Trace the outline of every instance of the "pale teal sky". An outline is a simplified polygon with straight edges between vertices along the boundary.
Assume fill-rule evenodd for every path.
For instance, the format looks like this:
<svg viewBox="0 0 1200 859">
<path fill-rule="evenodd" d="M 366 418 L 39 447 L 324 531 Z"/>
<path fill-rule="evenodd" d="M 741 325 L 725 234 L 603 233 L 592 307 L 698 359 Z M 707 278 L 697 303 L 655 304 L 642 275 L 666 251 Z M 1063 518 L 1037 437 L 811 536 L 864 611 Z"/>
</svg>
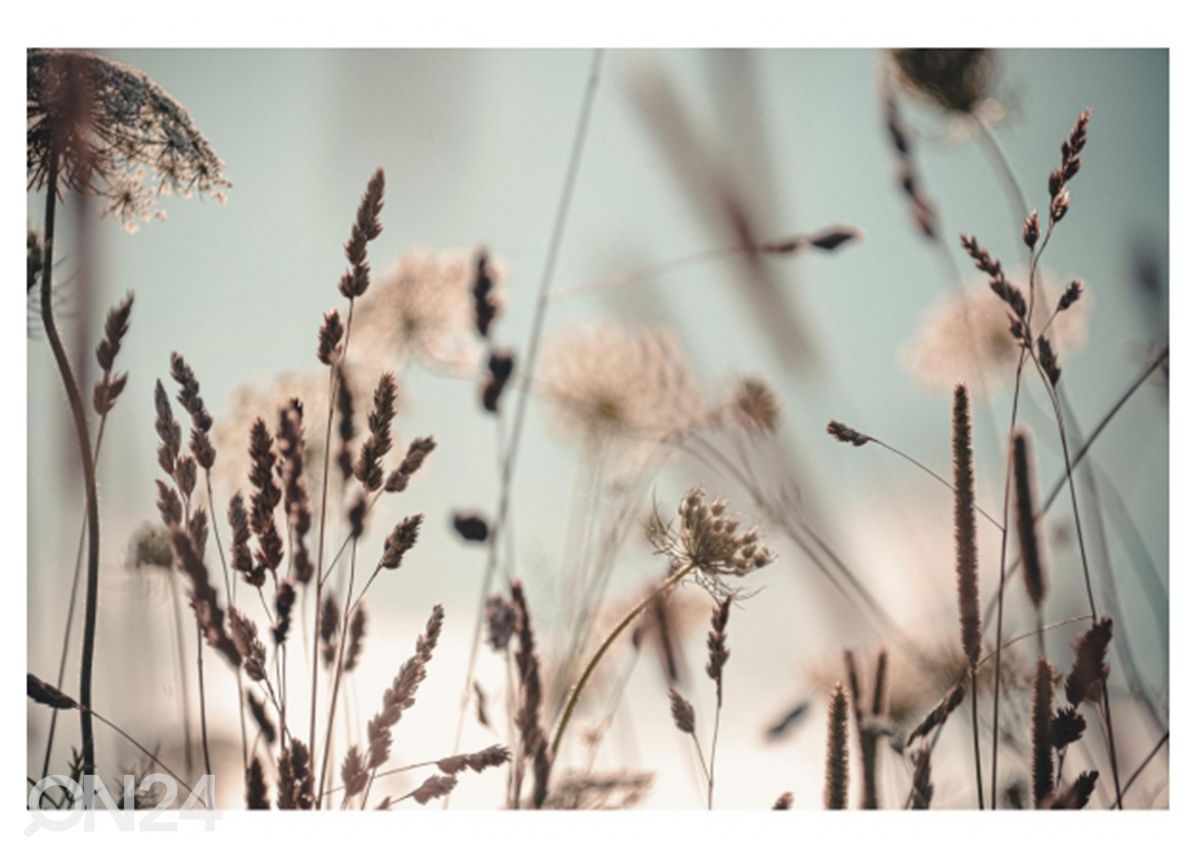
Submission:
<svg viewBox="0 0 1200 859">
<path fill-rule="evenodd" d="M 337 305 L 342 243 L 368 175 L 382 165 L 389 180 L 382 237 L 370 247 L 376 270 L 409 246 L 472 247 L 483 241 L 508 264 L 510 305 L 497 330 L 498 340 L 523 348 L 589 58 L 578 51 L 129 51 L 110 54 L 143 69 L 185 105 L 226 163 L 233 186 L 227 205 L 168 200 L 169 218 L 128 237 L 109 221 L 97 227 L 101 305 L 132 289 L 137 305 L 120 364 L 131 372 L 129 388 L 112 419 L 101 468 L 106 527 L 106 576 L 117 577 L 129 529 L 153 518 L 152 387 L 174 349 L 189 356 L 212 410 L 220 412 L 237 382 L 314 365 L 315 330 L 324 309 Z M 778 268 L 814 320 L 826 375 L 804 384 L 777 364 L 725 265 L 705 266 L 553 307 L 548 327 L 600 314 L 673 324 L 711 391 L 739 371 L 757 371 L 778 385 L 785 407 L 785 432 L 829 495 L 838 545 L 863 565 L 889 557 L 888 539 L 915 530 L 920 549 L 904 548 L 895 569 L 875 572 L 884 582 L 942 554 L 949 531 L 949 506 L 923 516 L 889 512 L 909 491 L 940 500 L 920 476 L 878 451 L 837 447 L 823 433 L 827 419 L 839 416 L 947 471 L 948 399 L 915 381 L 898 355 L 930 303 L 949 288 L 939 261 L 910 225 L 881 121 L 874 51 L 755 51 L 748 61 L 765 134 L 753 147 L 715 97 L 714 83 L 737 64 L 719 51 L 609 51 L 554 285 L 564 287 L 711 246 L 714 237 L 693 211 L 629 101 L 630 73 L 640 64 L 659 64 L 675 82 L 704 130 L 731 149 L 739 168 L 768 184 L 776 213 L 767 227 L 773 236 L 845 222 L 863 229 L 865 240 L 834 255 L 798 259 Z M 1065 360 L 1064 380 L 1082 424 L 1090 428 L 1134 375 L 1154 331 L 1146 327 L 1130 284 L 1134 241 L 1145 239 L 1166 271 L 1168 223 L 1168 59 L 1166 51 L 1003 51 L 998 94 L 1011 110 L 997 130 L 1028 197 L 1044 209 L 1045 179 L 1074 117 L 1087 105 L 1095 111 L 1082 173 L 1072 184 L 1072 208 L 1044 261 L 1059 276 L 1083 278 L 1093 300 L 1087 347 Z M 493 437 L 469 386 L 414 371 L 405 380 L 409 405 L 400 434 L 435 433 L 442 447 L 404 501 L 427 512 L 423 569 L 389 591 L 410 618 L 440 599 L 466 630 L 483 558 L 458 542 L 445 524 L 454 507 L 492 508 L 495 496 Z M 45 343 L 29 340 L 30 665 L 46 671 L 61 625 L 61 602 L 80 519 L 75 492 L 33 476 L 53 472 L 69 447 L 58 439 L 66 413 Z M 948 232 L 972 231 L 1007 261 L 1018 259 L 1008 203 L 977 141 L 934 139 L 938 117 L 905 101 L 906 116 L 932 136 L 916 143 L 920 169 Z M 1162 389 L 1147 389 L 1109 430 L 1094 455 L 1118 486 L 1163 576 L 1167 565 L 1167 437 Z M 550 437 L 535 403 L 516 484 L 518 545 L 536 596 L 553 593 L 537 576 L 557 562 L 575 453 Z M 760 617 L 789 625 L 820 622 L 824 609 L 807 595 L 816 575 L 786 554 Z M 745 645 L 750 653 L 796 652 L 770 663 L 790 681 L 797 661 L 830 646 L 829 640 L 797 634 Z M 997 452 L 980 449 L 981 492 L 998 496 Z M 701 474 L 674 467 L 660 479 L 657 496 L 669 498 Z M 1058 473 L 1049 424 L 1037 421 L 1045 479 Z M 630 587 L 647 569 L 633 562 L 619 570 L 619 586 Z M 1127 597 L 1141 622 L 1152 618 L 1130 583 Z M 31 196 L 28 217 L 39 224 L 41 203 Z M 1063 576 L 1078 575 L 1067 553 Z"/>
</svg>

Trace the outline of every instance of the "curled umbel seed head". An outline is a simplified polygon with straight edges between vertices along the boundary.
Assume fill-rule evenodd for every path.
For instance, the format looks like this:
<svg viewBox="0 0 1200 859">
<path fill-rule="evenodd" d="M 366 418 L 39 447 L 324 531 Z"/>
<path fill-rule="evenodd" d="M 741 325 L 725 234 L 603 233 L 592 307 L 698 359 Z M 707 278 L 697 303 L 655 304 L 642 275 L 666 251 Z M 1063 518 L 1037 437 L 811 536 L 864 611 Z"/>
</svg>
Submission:
<svg viewBox="0 0 1200 859">
<path fill-rule="evenodd" d="M 655 513 L 647 528 L 648 537 L 658 552 L 669 555 L 675 568 L 690 567 L 707 577 L 706 583 L 716 584 L 714 576 L 744 576 L 771 563 L 776 557 L 761 541 L 759 529 L 755 527 L 740 531 L 740 519 L 727 513 L 727 504 L 722 498 L 708 503 L 704 489 L 694 487 L 685 494 L 678 508 L 679 528 L 664 522 Z"/>
</svg>

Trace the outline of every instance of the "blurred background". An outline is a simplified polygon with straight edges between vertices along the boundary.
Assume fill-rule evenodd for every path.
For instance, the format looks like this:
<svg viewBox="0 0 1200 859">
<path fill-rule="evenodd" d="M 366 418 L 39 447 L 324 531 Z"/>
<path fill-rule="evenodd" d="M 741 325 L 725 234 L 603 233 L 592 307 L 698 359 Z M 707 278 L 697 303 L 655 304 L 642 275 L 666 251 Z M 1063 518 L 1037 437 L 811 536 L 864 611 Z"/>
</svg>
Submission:
<svg viewBox="0 0 1200 859">
<path fill-rule="evenodd" d="M 931 311 L 958 287 L 987 291 L 956 242 L 970 231 L 1015 273 L 1025 260 L 1009 190 L 977 125 L 900 86 L 895 93 L 923 191 L 953 249 L 952 262 L 916 228 L 886 125 L 880 78 L 888 55 L 873 51 L 614 51 L 607 51 L 552 289 L 568 290 L 731 243 L 731 223 L 758 241 L 852 224 L 862 236 L 836 250 L 766 259 L 757 275 L 739 256 L 671 267 L 552 301 L 546 338 L 598 319 L 670 327 L 677 335 L 709 404 L 717 405 L 739 374 L 754 373 L 774 387 L 782 412 L 773 455 L 793 464 L 788 505 L 802 511 L 900 626 L 933 649 L 956 646 L 952 502 L 944 487 L 881 448 L 838 445 L 824 430 L 835 417 L 949 474 L 949 388 L 913 371 Z M 169 217 L 128 236 L 112 218 L 93 225 L 92 298 L 71 297 L 74 197 L 65 200 L 58 245 L 65 329 L 91 353 L 106 309 L 128 290 L 137 297 L 120 361 L 130 385 L 111 417 L 99 468 L 103 529 L 96 707 L 179 761 L 179 695 L 171 590 L 162 571 L 132 569 L 129 540 L 142 523 L 155 522 L 153 388 L 175 350 L 190 360 L 218 424 L 236 409 L 239 387 L 321 369 L 313 356 L 322 312 L 341 305 L 342 245 L 369 175 L 379 165 L 388 177 L 382 236 L 369 247 L 375 275 L 412 248 L 469 253 L 484 245 L 500 267 L 506 304 L 492 338 L 524 350 L 592 53 L 581 51 L 130 50 L 102 52 L 141 69 L 183 103 L 228 167 L 229 202 L 166 200 Z M 1091 430 L 1167 341 L 1168 63 L 1167 51 L 998 51 L 982 105 L 1027 199 L 1046 217 L 1046 177 L 1078 112 L 1095 110 L 1081 174 L 1071 182 L 1072 206 L 1042 261 L 1050 278 L 1085 282 L 1081 336 L 1062 352 L 1063 384 L 1083 435 Z M 764 529 L 780 560 L 753 578 L 757 594 L 734 608 L 717 771 L 716 807 L 765 809 L 785 790 L 804 808 L 820 805 L 826 698 L 846 647 L 868 660 L 889 638 L 760 512 L 744 490 L 711 464 L 675 453 L 638 488 L 637 516 L 700 482 Z M 400 516 L 422 511 L 427 525 L 406 563 L 373 587 L 365 660 L 351 682 L 358 736 L 436 601 L 446 605 L 447 626 L 419 698 L 394 734 L 398 762 L 450 753 L 486 555 L 452 531 L 454 511 L 494 513 L 498 489 L 494 418 L 480 408 L 476 381 L 415 360 L 401 366 L 400 443 L 430 433 L 439 446 L 406 493 L 379 506 L 369 537 L 377 541 Z M 1112 580 L 1100 592 L 1162 721 L 1168 718 L 1166 607 L 1168 564 L 1168 398 L 1157 378 L 1139 389 L 1093 448 Z M 83 505 L 68 411 L 44 336 L 31 313 L 28 343 L 28 667 L 48 680 L 55 675 Z M 541 399 L 532 403 L 514 482 L 513 572 L 524 581 L 546 659 L 568 638 L 563 572 L 579 547 L 580 502 L 610 477 L 554 426 Z M 595 760 L 596 771 L 654 772 L 643 807 L 696 808 L 705 802 L 689 741 L 672 727 L 661 666 L 643 653 Z M 999 514 L 1011 379 L 1006 374 L 976 401 L 979 504 Z M 1047 518 L 1052 584 L 1047 620 L 1076 616 L 1087 609 L 1065 493 Z M 934 758 L 935 806 L 973 803 L 969 720 L 956 714 Z M 680 631 L 681 687 L 711 727 L 711 687 L 703 672 L 707 608 L 694 586 Z M 628 605 L 663 571 L 637 526 L 619 544 L 605 606 Z M 1112 660 L 1124 773 L 1140 763 L 1162 731 L 1131 697 L 1127 663 Z M 1061 456 L 1045 391 L 1027 387 L 1020 419 L 1034 430 L 1043 487 L 1061 474 Z M 237 759 L 236 686 L 224 667 L 212 670 L 209 720 L 227 766 Z M 451 807 L 496 807 L 503 799 L 502 773 L 462 778 Z M 901 756 L 889 752 L 883 766 L 884 805 L 902 805 L 911 777 Z M 1165 754 L 1138 781 L 1137 804 L 1167 805 Z M 477 673 L 498 708 L 503 700 L 504 660 L 484 650 Z M 47 717 L 29 710 L 29 772 L 40 771 Z M 984 597 L 995 588 L 998 541 L 981 523 Z M 1065 672 L 1075 625 L 1048 634 L 1052 658 Z M 467 718 L 464 750 L 507 740 Z M 137 756 L 102 730 L 100 758 L 134 764 Z M 1001 784 L 1024 777 L 1020 750 L 1003 751 Z M 1029 631 L 1033 620 L 1019 593 L 1005 630 Z M 238 802 L 240 773 L 218 772 L 222 802 Z M 56 760 L 79 738 L 74 718 L 61 720 Z M 43 196 L 29 194 L 29 226 L 41 226 Z M 598 703 L 575 726 L 580 734 L 604 715 Z M 77 628 L 65 688 L 76 690 Z M 628 659 L 629 644 L 610 657 L 614 671 Z M 767 731 L 792 711 L 799 714 L 773 737 Z M 1112 801 L 1103 777 L 1096 797 Z"/>
</svg>

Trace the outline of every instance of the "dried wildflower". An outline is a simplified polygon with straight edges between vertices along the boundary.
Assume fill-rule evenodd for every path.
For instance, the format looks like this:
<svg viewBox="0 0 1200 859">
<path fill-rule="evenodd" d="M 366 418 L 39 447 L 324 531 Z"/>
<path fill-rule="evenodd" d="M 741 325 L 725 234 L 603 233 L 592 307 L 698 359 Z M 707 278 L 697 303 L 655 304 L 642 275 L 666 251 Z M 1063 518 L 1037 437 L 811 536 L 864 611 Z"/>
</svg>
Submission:
<svg viewBox="0 0 1200 859">
<path fill-rule="evenodd" d="M 299 584 L 306 584 L 314 575 L 314 565 L 304 541 L 311 527 L 311 508 L 304 471 L 304 456 L 305 440 L 302 423 L 303 407 L 299 400 L 293 400 L 289 406 L 279 411 L 279 427 L 276 437 L 276 443 L 279 454 L 278 474 L 283 485 L 283 501 L 289 527 L 292 573 Z"/>
<path fill-rule="evenodd" d="M 739 533 L 740 520 L 726 513 L 726 502 L 719 499 L 711 503 L 705 502 L 706 492 L 696 486 L 686 493 L 678 508 L 680 520 L 678 530 L 661 520 L 656 511 L 647 526 L 647 536 L 656 551 L 669 557 L 675 569 L 689 568 L 698 574 L 701 582 L 716 592 L 725 595 L 729 588 L 718 581 L 717 576 L 742 577 L 771 563 L 776 558 L 762 542 L 758 528 L 751 528 Z"/>
<path fill-rule="evenodd" d="M 245 774 L 245 790 L 246 806 L 248 810 L 264 810 L 270 807 L 268 792 L 260 759 L 254 755 Z"/>
<path fill-rule="evenodd" d="M 448 775 L 455 775 L 466 769 L 479 773 L 486 769 L 501 766 L 511 760 L 511 753 L 506 747 L 499 745 L 492 745 L 478 752 L 456 755 L 440 759 L 436 762 L 439 770 Z"/>
<path fill-rule="evenodd" d="M 278 762 L 278 793 L 277 804 L 280 809 L 294 809 L 305 810 L 314 808 L 314 780 L 311 760 L 307 746 L 300 740 L 293 737 L 289 746 L 285 746 Z"/>
<path fill-rule="evenodd" d="M 160 441 L 157 451 L 158 462 L 163 471 L 169 476 L 174 476 L 182 439 L 180 426 L 174 419 L 168 395 L 160 380 L 156 380 L 154 397 L 156 417 L 155 422 L 155 429 Z"/>
<path fill-rule="evenodd" d="M 908 89 L 929 100 L 948 112 L 964 114 L 971 113 L 987 96 L 994 74 L 994 54 L 989 49 L 894 49 L 890 54 L 903 82 Z"/>
<path fill-rule="evenodd" d="M 223 654 L 233 667 L 238 668 L 242 660 L 238 649 L 225 630 L 224 612 L 219 605 L 217 594 L 210 582 L 207 569 L 190 535 L 176 528 L 172 535 L 177 566 L 187 577 L 191 586 L 191 602 L 198 623 L 208 644 Z"/>
<path fill-rule="evenodd" d="M 706 666 L 706 673 L 715 682 L 717 690 L 717 707 L 721 708 L 723 701 L 723 671 L 731 653 L 726 642 L 726 629 L 728 624 L 732 602 L 731 598 L 726 598 L 713 608 L 710 629 L 707 641 L 708 659 Z"/>
<path fill-rule="evenodd" d="M 364 645 L 367 626 L 367 613 L 365 604 L 360 603 L 351 618 L 347 646 L 343 661 L 343 672 L 348 673 L 352 672 L 357 666 L 361 657 Z"/>
<path fill-rule="evenodd" d="M 1078 280 L 1072 280 L 1064 290 L 1057 305 L 1057 311 L 1062 312 L 1068 309 L 1076 303 L 1082 295 L 1083 291 L 1083 284 Z"/>
<path fill-rule="evenodd" d="M 345 246 L 345 255 L 351 267 L 343 275 L 339 283 L 339 289 L 344 297 L 353 300 L 363 296 L 368 289 L 370 270 L 366 260 L 367 244 L 379 236 L 382 230 L 379 215 L 382 209 L 385 181 L 382 169 L 376 169 L 360 202 L 350 236 Z"/>
<path fill-rule="evenodd" d="M 361 324 L 355 327 L 356 339 L 361 336 L 366 349 L 400 362 L 409 358 L 466 372 L 478 363 L 480 348 L 475 336 L 477 330 L 472 289 L 476 284 L 478 267 L 470 252 L 457 250 L 441 252 L 413 250 L 403 254 L 379 277 L 370 295 L 363 300 Z"/>
<path fill-rule="evenodd" d="M 860 432 L 838 421 L 830 420 L 826 428 L 827 433 L 839 441 L 844 443 L 848 443 L 858 447 L 863 446 L 873 439 L 869 436 Z"/>
<path fill-rule="evenodd" d="M 1044 601 L 1047 588 L 1046 573 L 1043 564 L 1044 553 L 1042 545 L 1036 484 L 1037 480 L 1032 451 L 1032 442 L 1027 432 L 1019 431 L 1012 437 L 1012 461 L 1014 485 L 1014 505 L 1017 535 L 1026 590 L 1034 605 L 1040 607 Z"/>
<path fill-rule="evenodd" d="M 357 745 L 353 745 L 347 752 L 342 767 L 341 772 L 344 789 L 344 795 L 347 800 L 363 792 L 367 787 L 369 775 L 365 760 Z"/>
<path fill-rule="evenodd" d="M 1075 656 L 1072 667 L 1065 684 L 1066 697 L 1074 707 L 1086 701 L 1098 702 L 1101 698 L 1102 689 L 1108 675 L 1109 669 L 1106 659 L 1107 649 L 1113 634 L 1113 620 L 1105 616 L 1075 640 Z"/>
<path fill-rule="evenodd" d="M 1000 301 L 979 283 L 972 283 L 965 290 L 944 295 L 924 312 L 918 331 L 903 349 L 903 359 L 921 382 L 933 389 L 949 389 L 966 378 L 979 378 L 984 387 L 973 390 L 977 397 L 1002 390 L 1014 371 L 1021 347 L 1011 328 L 1013 313 L 1005 302 Z M 1058 316 L 1045 333 L 1057 353 L 1063 355 L 1081 348 L 1087 339 L 1087 301 L 1079 309 L 1084 312 Z M 1031 330 L 1036 334 L 1044 328 L 1056 306 L 1051 297 L 1057 294 L 1056 278 L 1039 266 L 1039 286 L 1035 293 Z M 1017 272 L 1017 282 L 1028 282 L 1027 272 Z M 1022 325 L 1019 337 L 1026 336 Z"/>
<path fill-rule="evenodd" d="M 182 522 L 183 513 L 182 504 L 176 491 L 161 480 L 155 480 L 158 493 L 157 507 L 159 511 L 164 525 L 169 529 L 179 526 Z"/>
<path fill-rule="evenodd" d="M 157 199 L 173 193 L 185 198 L 194 193 L 224 202 L 224 191 L 231 186 L 223 173 L 224 165 L 184 108 L 161 87 L 137 69 L 88 52 L 35 49 L 27 52 L 27 187 L 42 189 L 49 180 L 50 162 L 54 156 L 60 157 L 56 193 L 69 189 L 82 194 L 104 197 L 109 201 L 105 211 L 119 218 L 130 233 L 137 230 L 138 222 L 164 216 L 157 207 Z"/>
<path fill-rule="evenodd" d="M 295 587 L 289 579 L 281 579 L 276 586 L 274 602 L 275 612 L 275 622 L 272 628 L 273 639 L 278 646 L 285 643 L 290 630 L 291 614 L 295 599 Z"/>
<path fill-rule="evenodd" d="M 481 390 L 481 403 L 485 411 L 492 413 L 498 412 L 499 400 L 506 387 L 515 367 L 515 357 L 512 352 L 503 350 L 494 350 L 488 355 L 487 368 L 487 374 Z"/>
<path fill-rule="evenodd" d="M 229 502 L 227 518 L 231 533 L 230 563 L 233 568 L 242 574 L 243 579 L 253 587 L 260 588 L 265 580 L 265 571 L 255 563 L 250 547 L 251 530 L 248 516 L 241 493 L 234 493 Z"/>
<path fill-rule="evenodd" d="M 1067 708 L 1058 708 L 1050 723 L 1049 732 L 1050 741 L 1054 748 L 1060 752 L 1072 743 L 1076 742 L 1082 737 L 1087 725 L 1085 717 L 1073 707 Z"/>
<path fill-rule="evenodd" d="M 1045 336 L 1039 336 L 1037 340 L 1037 360 L 1052 387 L 1056 386 L 1061 374 L 1061 370 L 1058 359 L 1050 342 Z"/>
<path fill-rule="evenodd" d="M 1080 774 L 1070 786 L 1054 795 L 1055 796 L 1042 806 L 1051 809 L 1084 809 L 1089 801 L 1100 773 L 1094 769 Z"/>
<path fill-rule="evenodd" d="M 317 355 L 320 362 L 331 367 L 340 357 L 342 348 L 342 339 L 345 333 L 338 310 L 334 309 L 326 312 L 319 330 Z"/>
<path fill-rule="evenodd" d="M 380 378 L 374 393 L 374 407 L 368 419 L 369 434 L 360 451 L 359 457 L 354 466 L 354 474 L 368 491 L 378 490 L 383 484 L 384 473 L 382 461 L 392 446 L 391 424 L 395 419 L 397 408 L 396 404 L 397 390 L 395 375 L 385 372 Z"/>
<path fill-rule="evenodd" d="M 404 458 L 388 477 L 384 485 L 384 490 L 391 493 L 402 492 L 407 488 L 411 476 L 418 471 L 427 457 L 436 447 L 436 442 L 433 437 L 423 437 L 412 440 Z"/>
<path fill-rule="evenodd" d="M 448 795 L 457 784 L 457 779 L 453 776 L 435 775 L 428 778 L 414 791 L 407 795 L 423 806 L 431 801 Z"/>
<path fill-rule="evenodd" d="M 1080 170 L 1082 163 L 1080 155 L 1087 141 L 1087 130 L 1092 114 L 1091 109 L 1086 109 L 1077 118 L 1067 138 L 1060 147 L 1061 153 L 1060 166 L 1051 171 L 1048 182 L 1048 189 L 1051 200 L 1051 216 L 1053 221 L 1061 220 L 1065 215 L 1070 200 L 1066 189 L 1067 184 Z M 1056 217 L 1055 212 L 1057 206 L 1060 211 Z"/>
<path fill-rule="evenodd" d="M 201 396 L 199 383 L 191 367 L 181 355 L 173 352 L 170 359 L 172 377 L 181 388 L 177 400 L 190 415 L 193 427 L 190 440 L 190 448 L 193 456 L 200 467 L 207 471 L 211 469 L 215 460 L 215 453 L 209 435 L 213 422 Z"/>
<path fill-rule="evenodd" d="M 259 540 L 255 557 L 258 564 L 272 571 L 278 570 L 283 561 L 283 544 L 275 522 L 275 510 L 282 498 L 282 493 L 275 481 L 274 473 L 277 461 L 271 436 L 262 419 L 257 419 L 251 427 L 249 448 L 251 461 L 249 479 L 255 490 L 251 498 L 250 528 Z"/>
<path fill-rule="evenodd" d="M 693 705 L 689 702 L 674 688 L 669 688 L 668 693 L 672 718 L 677 729 L 686 734 L 695 734 L 695 713 Z"/>
<path fill-rule="evenodd" d="M 400 566 L 405 554 L 414 546 L 418 537 L 423 518 L 421 514 L 407 517 L 398 523 L 385 541 L 384 551 L 380 563 L 382 567 L 389 569 L 395 569 Z"/>
<path fill-rule="evenodd" d="M 540 393 L 546 398 L 554 424 L 563 434 L 577 438 L 589 451 L 599 442 L 616 438 L 634 445 L 639 439 L 650 443 L 681 434 L 700 424 L 704 416 L 704 399 L 677 338 L 663 329 L 629 329 L 611 321 L 562 331 L 548 342 L 538 376 Z"/>
<path fill-rule="evenodd" d="M 391 728 L 398 723 L 404 711 L 412 707 L 420 684 L 426 678 L 426 670 L 438 642 L 444 619 L 444 611 L 441 605 L 435 605 L 424 631 L 417 639 L 414 655 L 403 664 L 389 687 L 384 694 L 382 708 L 368 723 L 368 766 L 373 769 L 383 765 L 389 759 L 391 744 Z"/>
<path fill-rule="evenodd" d="M 734 420 L 748 433 L 766 435 L 773 434 L 778 426 L 780 415 L 779 403 L 774 391 L 764 380 L 748 376 L 740 379 L 735 387 L 728 409 Z"/>
<path fill-rule="evenodd" d="M 928 744 L 924 744 L 913 754 L 913 758 L 912 809 L 917 810 L 928 810 L 931 806 L 934 789 L 931 778 L 931 750 Z"/>
<path fill-rule="evenodd" d="M 52 685 L 41 680 L 31 673 L 27 673 L 27 696 L 37 703 L 56 709 L 75 709 L 78 705 L 76 701 Z"/>
<path fill-rule="evenodd" d="M 336 636 L 339 626 L 340 611 L 336 598 L 333 593 L 327 593 L 320 606 L 319 623 L 319 637 L 321 644 L 321 655 L 324 666 L 328 668 L 332 665 L 336 657 L 337 649 L 337 641 Z"/>
<path fill-rule="evenodd" d="M 487 521 L 481 514 L 455 512 L 452 521 L 454 529 L 462 539 L 468 542 L 487 542 L 489 537 L 489 527 Z"/>
<path fill-rule="evenodd" d="M 266 652 L 258 634 L 256 625 L 235 607 L 229 607 L 229 622 L 231 638 L 240 656 L 248 677 L 252 680 L 258 682 L 265 680 Z"/>
<path fill-rule="evenodd" d="M 265 744 L 269 747 L 275 743 L 278 735 L 277 730 L 268 713 L 264 702 L 254 696 L 248 689 L 246 695 L 246 703 L 252 718 L 262 735 Z"/>
<path fill-rule="evenodd" d="M 1022 234 L 1022 239 L 1027 248 L 1034 249 L 1040 236 L 1040 225 L 1037 211 L 1035 208 L 1027 217 L 1023 225 Z"/>
</svg>

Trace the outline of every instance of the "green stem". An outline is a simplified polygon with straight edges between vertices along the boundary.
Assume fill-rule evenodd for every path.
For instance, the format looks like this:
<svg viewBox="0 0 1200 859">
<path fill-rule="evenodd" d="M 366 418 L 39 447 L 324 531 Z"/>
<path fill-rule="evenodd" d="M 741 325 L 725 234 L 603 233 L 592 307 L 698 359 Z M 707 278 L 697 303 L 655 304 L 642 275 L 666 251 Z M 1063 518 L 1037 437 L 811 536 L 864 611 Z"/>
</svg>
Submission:
<svg viewBox="0 0 1200 859">
<path fill-rule="evenodd" d="M 585 686 L 606 652 L 627 627 L 656 599 L 670 590 L 695 569 L 694 564 L 688 564 L 675 573 L 630 610 L 608 635 L 586 665 L 579 679 L 573 687 L 565 705 L 550 746 L 551 759 L 556 757 L 563 735 Z"/>
</svg>

